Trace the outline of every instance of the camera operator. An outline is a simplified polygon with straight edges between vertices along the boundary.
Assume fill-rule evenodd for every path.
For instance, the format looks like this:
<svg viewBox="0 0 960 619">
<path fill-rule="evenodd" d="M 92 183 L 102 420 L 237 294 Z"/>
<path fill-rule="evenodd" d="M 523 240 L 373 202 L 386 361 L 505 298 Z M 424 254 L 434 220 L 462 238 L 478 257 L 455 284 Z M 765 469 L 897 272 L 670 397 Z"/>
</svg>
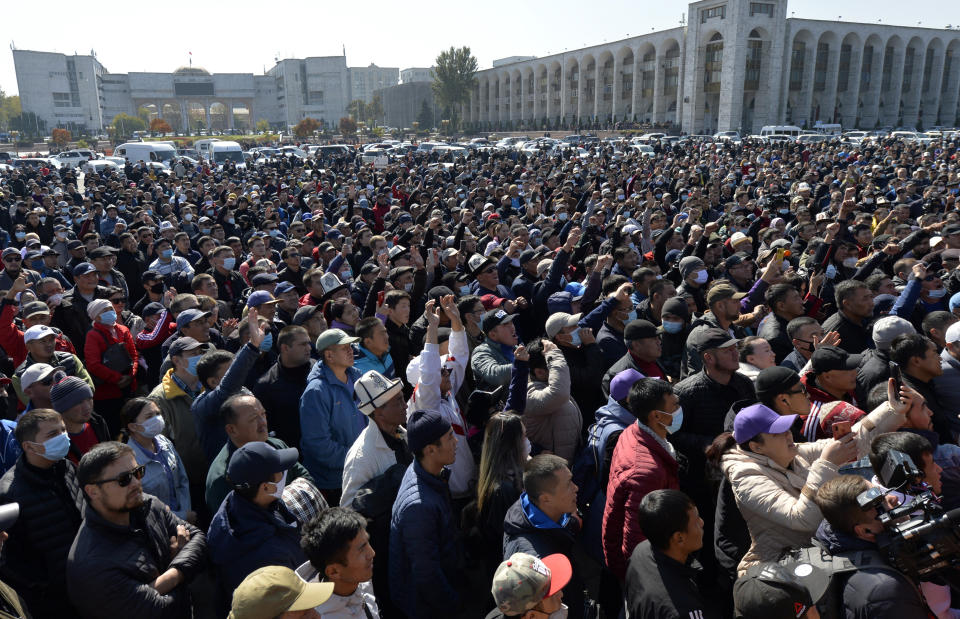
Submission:
<svg viewBox="0 0 960 619">
<path fill-rule="evenodd" d="M 884 529 L 876 507 L 863 511 L 858 502 L 858 495 L 872 488 L 872 484 L 860 476 L 839 476 L 825 483 L 817 492 L 816 503 L 826 519 L 816 533 L 816 543 L 833 555 L 857 556 L 856 563 L 861 566 L 848 576 L 842 588 L 842 603 L 846 617 L 860 619 L 887 617 L 902 619 L 923 619 L 930 616 L 916 583 L 890 565 L 885 554 L 877 546 L 877 537 Z"/>
<path fill-rule="evenodd" d="M 908 455 L 921 473 L 919 481 L 925 484 L 927 488 L 939 497 L 942 490 L 941 478 L 942 468 L 933 460 L 934 447 L 927 439 L 920 435 L 908 432 L 891 432 L 876 437 L 872 442 L 869 457 L 874 474 L 873 486 L 886 487 L 880 478 L 889 454 L 893 451 Z M 951 608 L 951 593 L 948 585 L 928 581 L 920 582 L 920 587 L 927 604 L 938 618 L 945 619 L 960 616 L 960 612 Z M 899 504 L 909 504 L 915 497 L 896 490 L 892 490 L 887 493 L 897 498 Z"/>
</svg>

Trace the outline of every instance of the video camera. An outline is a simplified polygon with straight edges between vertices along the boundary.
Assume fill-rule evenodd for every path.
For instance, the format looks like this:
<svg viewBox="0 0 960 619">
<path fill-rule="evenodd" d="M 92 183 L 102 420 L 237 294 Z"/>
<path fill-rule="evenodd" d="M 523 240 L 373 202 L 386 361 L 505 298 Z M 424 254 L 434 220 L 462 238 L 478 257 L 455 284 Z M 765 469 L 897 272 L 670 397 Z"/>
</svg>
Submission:
<svg viewBox="0 0 960 619">
<path fill-rule="evenodd" d="M 908 455 L 898 451 L 889 451 L 886 456 L 883 468 L 878 476 L 888 491 L 875 487 L 858 495 L 858 503 L 863 510 L 877 508 L 880 512 L 879 519 L 886 529 L 878 538 L 878 545 L 881 551 L 885 552 L 893 566 L 916 580 L 930 580 L 935 577 L 944 576 L 943 571 L 960 565 L 960 508 L 946 513 L 935 496 L 921 480 L 923 475 Z M 892 491 L 899 491 L 909 495 L 913 498 L 892 509 L 886 509 L 883 498 Z"/>
</svg>

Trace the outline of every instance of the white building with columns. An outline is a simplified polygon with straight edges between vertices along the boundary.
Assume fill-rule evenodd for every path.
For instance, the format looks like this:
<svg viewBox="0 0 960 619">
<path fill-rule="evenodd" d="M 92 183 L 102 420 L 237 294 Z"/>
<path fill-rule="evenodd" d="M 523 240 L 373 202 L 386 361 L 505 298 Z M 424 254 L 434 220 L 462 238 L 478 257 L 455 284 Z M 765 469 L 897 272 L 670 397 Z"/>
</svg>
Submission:
<svg viewBox="0 0 960 619">
<path fill-rule="evenodd" d="M 817 122 L 841 124 L 845 129 L 891 127 L 924 128 L 960 125 L 960 30 L 787 18 L 787 0 L 704 0 L 689 4 L 685 26 L 567 52 L 507 64 L 477 72 L 477 83 L 462 116 L 467 125 L 480 129 L 572 127 L 623 120 L 673 127 L 689 134 L 738 129 L 743 134 L 757 133 L 763 125 L 786 124 L 811 127 Z"/>
</svg>

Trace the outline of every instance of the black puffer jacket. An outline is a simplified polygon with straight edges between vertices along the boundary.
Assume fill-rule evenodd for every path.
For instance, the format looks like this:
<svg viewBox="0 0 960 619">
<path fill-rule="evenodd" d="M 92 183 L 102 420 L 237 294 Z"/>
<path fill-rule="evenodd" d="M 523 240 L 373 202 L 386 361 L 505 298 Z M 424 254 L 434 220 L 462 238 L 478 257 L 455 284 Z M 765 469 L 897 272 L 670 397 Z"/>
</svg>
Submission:
<svg viewBox="0 0 960 619">
<path fill-rule="evenodd" d="M 145 494 L 142 506 L 130 512 L 130 526 L 120 526 L 109 522 L 87 504 L 84 510 L 84 521 L 70 550 L 67 566 L 68 589 L 71 600 L 85 619 L 136 617 L 140 619 L 181 618 L 191 616 L 191 602 L 187 585 L 206 564 L 206 538 L 201 530 L 179 519 L 156 498 Z M 148 585 L 172 566 L 184 575 L 184 582 L 164 596 Z M 178 524 L 189 529 L 190 539 L 175 557 L 171 557 L 170 538 L 175 536 Z"/>
<path fill-rule="evenodd" d="M 843 590 L 843 607 L 845 619 L 869 619 L 892 617 L 907 619 L 924 619 L 930 615 L 916 585 L 905 576 L 889 566 L 874 544 L 833 530 L 825 520 L 820 526 L 815 537 L 816 543 L 833 555 L 859 552 L 861 559 L 857 562 L 860 567 L 847 578 Z"/>
<path fill-rule="evenodd" d="M 10 537 L 3 547 L 4 562 L 0 570 L 3 580 L 15 588 L 25 600 L 33 617 L 61 617 L 76 616 L 76 610 L 70 605 L 66 592 L 66 566 L 69 550 L 82 521 L 81 514 L 84 499 L 76 478 L 74 464 L 64 459 L 47 470 L 30 465 L 22 454 L 14 466 L 0 480 L 0 503 L 19 502 L 21 516 L 8 532 Z"/>
</svg>

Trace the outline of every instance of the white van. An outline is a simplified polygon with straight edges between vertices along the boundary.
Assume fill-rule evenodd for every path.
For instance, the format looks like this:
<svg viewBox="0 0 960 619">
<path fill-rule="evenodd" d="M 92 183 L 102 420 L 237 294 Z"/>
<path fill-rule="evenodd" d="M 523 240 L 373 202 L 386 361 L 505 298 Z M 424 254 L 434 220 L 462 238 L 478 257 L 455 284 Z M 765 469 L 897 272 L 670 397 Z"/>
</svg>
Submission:
<svg viewBox="0 0 960 619">
<path fill-rule="evenodd" d="M 841 135 L 843 132 L 842 125 L 833 123 L 823 123 L 819 121 L 812 127 L 816 133 L 823 135 Z"/>
<path fill-rule="evenodd" d="M 169 162 L 177 158 L 177 154 L 175 148 L 167 144 L 161 144 L 150 142 L 129 142 L 120 145 L 114 149 L 114 156 L 126 159 L 135 164 L 139 161 L 150 162 Z"/>
<path fill-rule="evenodd" d="M 209 150 L 212 143 L 219 142 L 220 140 L 216 138 L 210 138 L 206 139 L 198 140 L 194 142 L 194 147 L 198 152 L 200 156 L 204 159 L 210 159 L 210 154 Z"/>
<path fill-rule="evenodd" d="M 778 126 L 772 125 L 770 126 L 762 126 L 760 134 L 762 136 L 778 135 L 799 136 L 803 130 L 796 126 Z"/>
<path fill-rule="evenodd" d="M 231 141 L 218 141 L 209 144 L 209 158 L 211 162 L 219 168 L 228 162 L 234 162 L 238 168 L 245 168 L 245 158 L 242 148 L 237 142 Z"/>
</svg>

